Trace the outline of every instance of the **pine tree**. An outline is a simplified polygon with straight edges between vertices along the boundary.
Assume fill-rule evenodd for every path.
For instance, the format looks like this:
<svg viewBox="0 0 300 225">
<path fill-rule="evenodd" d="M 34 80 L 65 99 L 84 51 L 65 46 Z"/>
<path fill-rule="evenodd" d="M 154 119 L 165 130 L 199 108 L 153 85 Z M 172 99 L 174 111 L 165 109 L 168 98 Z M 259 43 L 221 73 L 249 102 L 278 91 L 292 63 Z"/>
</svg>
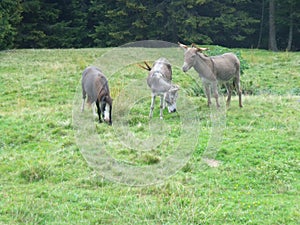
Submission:
<svg viewBox="0 0 300 225">
<path fill-rule="evenodd" d="M 15 40 L 17 36 L 17 27 L 21 20 L 21 9 L 20 0 L 1 0 L 0 3 L 0 50 L 7 49 L 15 47 Z"/>
</svg>

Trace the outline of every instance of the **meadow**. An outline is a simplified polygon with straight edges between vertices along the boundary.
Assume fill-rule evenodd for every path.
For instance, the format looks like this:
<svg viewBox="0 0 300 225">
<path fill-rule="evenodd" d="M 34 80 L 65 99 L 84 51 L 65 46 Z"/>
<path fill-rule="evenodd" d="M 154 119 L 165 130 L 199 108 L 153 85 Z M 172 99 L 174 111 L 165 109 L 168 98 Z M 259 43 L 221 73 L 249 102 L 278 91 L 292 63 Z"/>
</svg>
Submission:
<svg viewBox="0 0 300 225">
<path fill-rule="evenodd" d="M 183 224 L 300 224 L 300 218 L 300 119 L 300 52 L 275 52 L 253 49 L 233 49 L 239 52 L 248 65 L 241 78 L 244 108 L 239 109 L 237 96 L 233 97 L 230 108 L 225 109 L 224 102 L 219 112 L 214 106 L 209 109 L 201 86 L 201 82 L 193 70 L 185 74 L 179 69 L 183 62 L 183 52 L 179 49 L 164 50 L 173 65 L 173 82 L 180 85 L 178 104 L 178 113 L 169 114 L 164 110 L 164 121 L 159 121 L 159 109 L 157 100 L 153 120 L 149 121 L 150 91 L 145 84 L 147 72 L 136 65 L 146 60 L 150 63 L 162 52 L 155 49 L 133 49 L 127 48 L 120 53 L 114 49 L 95 48 L 91 49 L 30 49 L 3 51 L 0 54 L 0 224 Z M 84 113 L 80 113 L 81 101 L 81 71 L 90 64 L 99 65 L 109 78 L 111 93 L 114 99 L 113 126 L 98 123 L 92 116 L 91 109 L 87 106 Z M 217 166 L 209 166 L 203 159 L 207 156 L 218 162 Z M 123 168 L 114 170 L 113 163 Z"/>
</svg>

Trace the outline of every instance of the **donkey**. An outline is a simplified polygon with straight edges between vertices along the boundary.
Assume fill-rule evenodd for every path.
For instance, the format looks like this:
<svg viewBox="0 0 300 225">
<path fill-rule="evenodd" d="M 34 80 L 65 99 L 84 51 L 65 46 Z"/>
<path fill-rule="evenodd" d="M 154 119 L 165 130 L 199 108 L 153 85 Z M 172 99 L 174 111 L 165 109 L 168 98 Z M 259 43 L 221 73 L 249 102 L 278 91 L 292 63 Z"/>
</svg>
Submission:
<svg viewBox="0 0 300 225">
<path fill-rule="evenodd" d="M 178 42 L 179 46 L 184 49 L 184 63 L 182 68 L 183 72 L 187 72 L 192 66 L 197 71 L 202 80 L 205 90 L 206 95 L 208 99 L 208 106 L 211 106 L 210 87 L 211 85 L 212 87 L 213 94 L 216 100 L 217 107 L 220 107 L 218 96 L 218 92 L 217 87 L 218 81 L 223 82 L 227 90 L 228 95 L 226 103 L 228 107 L 230 105 L 232 90 L 229 81 L 233 79 L 233 81 L 236 87 L 239 98 L 239 106 L 243 108 L 242 101 L 240 83 L 240 62 L 236 55 L 232 53 L 227 53 L 220 55 L 208 57 L 201 52 L 208 50 L 208 48 L 204 48 L 196 47 L 193 43 L 191 48 L 187 46 Z"/>
<path fill-rule="evenodd" d="M 176 112 L 176 101 L 178 94 L 179 86 L 171 83 L 172 79 L 172 72 L 171 65 L 167 59 L 163 58 L 159 58 L 159 59 L 155 61 L 152 68 L 145 62 L 144 62 L 146 66 L 139 65 L 140 67 L 149 71 L 147 79 L 147 85 L 151 88 L 152 94 L 152 100 L 151 102 L 149 118 L 152 118 L 153 114 L 155 98 L 156 96 L 160 96 L 160 119 L 163 119 L 163 110 L 165 107 L 165 103 L 167 103 L 169 113 L 173 113 Z"/>
<path fill-rule="evenodd" d="M 93 104 L 92 107 L 94 115 L 96 114 L 95 111 L 94 103 L 96 103 L 98 116 L 99 118 L 99 123 L 101 123 L 103 118 L 104 121 L 109 123 L 109 125 L 112 125 L 112 116 L 111 118 L 112 110 L 112 98 L 110 97 L 110 93 L 107 79 L 98 67 L 90 66 L 85 69 L 82 74 L 82 92 L 83 100 L 81 109 L 82 113 L 84 111 L 84 107 L 86 95 L 88 95 L 87 103 Z M 102 119 L 101 118 L 102 115 Z"/>
</svg>

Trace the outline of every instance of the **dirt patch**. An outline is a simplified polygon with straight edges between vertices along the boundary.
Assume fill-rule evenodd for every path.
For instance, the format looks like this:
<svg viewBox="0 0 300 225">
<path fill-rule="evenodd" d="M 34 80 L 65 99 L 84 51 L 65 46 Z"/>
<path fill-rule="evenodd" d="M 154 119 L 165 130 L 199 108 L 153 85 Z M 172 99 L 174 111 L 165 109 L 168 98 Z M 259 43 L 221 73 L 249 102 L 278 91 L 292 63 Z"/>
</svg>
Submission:
<svg viewBox="0 0 300 225">
<path fill-rule="evenodd" d="M 209 166 L 215 168 L 220 166 L 221 165 L 221 161 L 216 160 L 214 159 L 204 158 L 203 161 Z"/>
</svg>

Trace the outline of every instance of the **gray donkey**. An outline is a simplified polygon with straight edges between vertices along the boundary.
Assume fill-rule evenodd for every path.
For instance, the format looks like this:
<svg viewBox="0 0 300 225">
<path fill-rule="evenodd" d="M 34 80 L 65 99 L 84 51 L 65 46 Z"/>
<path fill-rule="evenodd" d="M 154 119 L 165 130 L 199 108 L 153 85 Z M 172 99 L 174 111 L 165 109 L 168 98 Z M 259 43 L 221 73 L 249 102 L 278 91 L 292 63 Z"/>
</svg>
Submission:
<svg viewBox="0 0 300 225">
<path fill-rule="evenodd" d="M 102 123 L 102 119 L 110 124 L 112 124 L 112 120 L 111 116 L 112 112 L 112 98 L 110 97 L 110 93 L 107 79 L 98 67 L 90 66 L 85 69 L 82 74 L 82 92 L 83 100 L 81 110 L 84 111 L 84 107 L 86 95 L 88 95 L 88 103 L 93 104 L 92 107 L 94 115 L 96 114 L 94 104 L 95 103 L 97 107 L 97 111 L 99 119 L 99 123 Z"/>
<path fill-rule="evenodd" d="M 209 57 L 203 54 L 202 52 L 209 49 L 196 47 L 193 43 L 191 48 L 178 42 L 179 46 L 185 50 L 184 59 L 184 63 L 182 69 L 186 73 L 192 66 L 197 71 L 199 75 L 202 79 L 205 90 L 206 95 L 208 99 L 208 105 L 211 106 L 210 89 L 210 84 L 212 87 L 213 94 L 216 100 L 217 107 L 221 106 L 220 105 L 218 99 L 218 92 L 217 87 L 218 81 L 223 82 L 227 90 L 228 95 L 227 100 L 227 107 L 230 103 L 232 91 L 228 81 L 233 80 L 237 88 L 237 92 L 239 97 L 239 106 L 242 107 L 242 102 L 240 84 L 240 62 L 236 55 L 232 53 L 226 53 L 222 55 L 213 56 Z"/>
<path fill-rule="evenodd" d="M 176 112 L 176 101 L 178 94 L 179 86 L 171 83 L 172 79 L 172 71 L 170 62 L 164 58 L 160 58 L 155 61 L 152 68 L 145 62 L 146 67 L 139 65 L 141 67 L 149 71 L 147 79 L 147 85 L 151 88 L 152 94 L 152 98 L 149 117 L 152 118 L 153 114 L 154 104 L 156 96 L 160 96 L 160 119 L 163 119 L 163 110 L 165 107 L 165 103 L 167 103 L 169 113 L 173 113 Z"/>
</svg>

